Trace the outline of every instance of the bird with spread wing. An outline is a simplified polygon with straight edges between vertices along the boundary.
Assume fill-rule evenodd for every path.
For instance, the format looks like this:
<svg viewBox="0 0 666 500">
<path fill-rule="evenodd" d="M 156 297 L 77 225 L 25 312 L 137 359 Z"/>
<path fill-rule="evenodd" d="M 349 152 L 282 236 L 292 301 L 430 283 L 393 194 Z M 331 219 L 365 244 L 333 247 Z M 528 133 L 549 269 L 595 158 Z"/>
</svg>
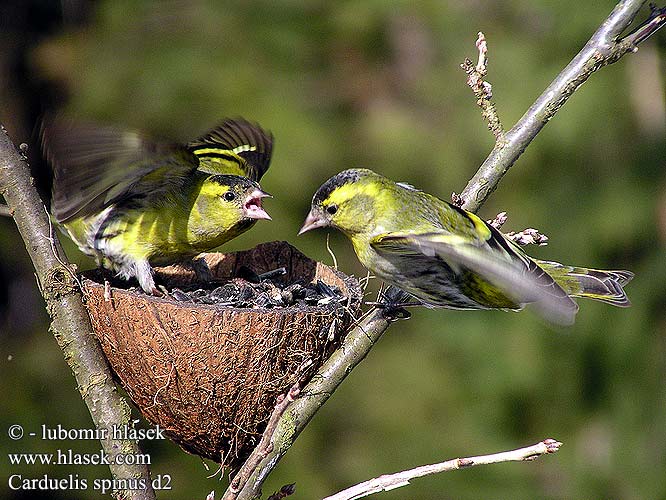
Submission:
<svg viewBox="0 0 666 500">
<path fill-rule="evenodd" d="M 271 218 L 262 207 L 262 199 L 270 195 L 263 191 L 258 182 L 269 167 L 274 137 L 257 125 L 242 119 L 228 119 L 201 137 L 184 145 L 153 140 L 138 132 L 57 118 L 44 119 L 41 134 L 43 149 L 54 171 L 52 215 L 84 253 L 94 257 L 99 265 L 111 270 L 126 280 L 135 277 L 146 293 L 158 294 L 151 266 L 169 264 L 214 248 L 250 229 L 258 220 Z"/>
</svg>

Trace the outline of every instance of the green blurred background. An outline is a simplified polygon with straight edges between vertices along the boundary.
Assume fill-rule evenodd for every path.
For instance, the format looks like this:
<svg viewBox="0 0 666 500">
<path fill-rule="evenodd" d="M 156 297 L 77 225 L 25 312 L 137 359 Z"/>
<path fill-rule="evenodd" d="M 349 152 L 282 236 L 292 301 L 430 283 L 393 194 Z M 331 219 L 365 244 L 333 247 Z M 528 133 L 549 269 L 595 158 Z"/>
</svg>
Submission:
<svg viewBox="0 0 666 500">
<path fill-rule="evenodd" d="M 451 458 L 509 449 L 553 437 L 565 442 L 561 452 L 533 463 L 486 466 L 417 480 L 410 486 L 376 496 L 385 499 L 666 498 L 666 140 L 664 32 L 618 63 L 592 76 L 533 142 L 480 212 L 486 219 L 508 210 L 507 231 L 536 226 L 551 238 L 548 247 L 527 249 L 535 256 L 580 265 L 633 270 L 637 276 L 627 289 L 634 306 L 626 310 L 582 300 L 575 327 L 555 331 L 530 314 L 414 310 L 413 319 L 395 324 L 314 419 L 267 482 L 265 493 L 296 481 L 296 498 L 318 498 L 379 474 Z M 494 144 L 458 65 L 466 57 L 474 58 L 477 30 L 486 33 L 490 49 L 490 75 L 496 103 L 506 127 L 515 122 L 563 66 L 572 58 L 615 5 L 614 1 L 340 1 L 229 1 L 225 2 L 110 0 L 17 1 L 0 4 L 0 119 L 16 143 L 27 142 L 38 187 L 48 197 L 49 175 L 35 143 L 34 125 L 41 111 L 59 106 L 78 116 L 140 128 L 156 135 L 187 141 L 228 116 L 245 116 L 273 131 L 276 143 L 272 166 L 261 185 L 276 197 L 265 204 L 274 222 L 261 224 L 227 246 L 231 249 L 248 248 L 262 241 L 286 239 L 314 258 L 330 263 L 323 230 L 296 238 L 313 192 L 328 177 L 347 167 L 365 166 L 448 199 L 452 191 L 460 192 Z M 10 466 L 6 453 L 72 448 L 78 453 L 98 451 L 99 442 L 44 443 L 33 438 L 10 442 L 6 428 L 16 423 L 36 432 L 42 424 L 88 429 L 93 425 L 52 335 L 30 263 L 11 218 L 0 219 L 0 498 L 99 498 L 97 491 L 8 492 L 8 475 L 96 478 L 109 476 L 105 467 Z M 213 488 L 220 494 L 225 487 L 200 461 L 169 442 L 143 442 L 153 461 L 153 474 L 171 474 L 173 490 L 158 493 L 158 498 L 203 499 Z M 331 245 L 344 272 L 365 276 L 346 240 L 332 232 Z M 68 255 L 83 268 L 93 266 L 67 240 Z"/>
</svg>

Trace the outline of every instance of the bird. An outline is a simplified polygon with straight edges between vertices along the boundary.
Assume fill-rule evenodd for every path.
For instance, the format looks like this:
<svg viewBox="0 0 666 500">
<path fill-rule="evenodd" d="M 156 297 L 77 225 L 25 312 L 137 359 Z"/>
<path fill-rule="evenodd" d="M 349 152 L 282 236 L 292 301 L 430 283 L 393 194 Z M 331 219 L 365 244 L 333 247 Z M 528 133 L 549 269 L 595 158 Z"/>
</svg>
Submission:
<svg viewBox="0 0 666 500">
<path fill-rule="evenodd" d="M 335 175 L 322 184 L 314 194 L 309 212 L 299 234 L 318 228 L 333 227 L 350 239 L 356 254 L 362 265 L 383 281 L 406 292 L 420 304 L 428 307 L 467 310 L 491 309 L 518 310 L 531 303 L 544 318 L 553 323 L 571 325 L 579 308 L 573 298 L 591 298 L 621 307 L 628 307 L 630 303 L 623 288 L 635 275 L 629 271 L 610 271 L 591 269 L 531 258 L 516 244 L 475 214 L 402 182 L 397 182 L 367 169 L 349 169 Z"/>
<path fill-rule="evenodd" d="M 274 137 L 258 125 L 241 118 L 225 119 L 217 126 L 197 139 L 185 144 L 155 140 L 138 131 L 55 116 L 45 116 L 40 131 L 43 153 L 53 169 L 51 214 L 82 252 L 95 258 L 98 266 L 111 270 L 125 280 L 136 278 L 142 290 L 149 294 L 162 295 L 155 285 L 153 265 L 165 265 L 191 258 L 225 243 L 251 228 L 259 220 L 272 219 L 262 206 L 262 199 L 272 195 L 262 190 L 258 182 L 270 166 Z M 204 262 L 194 260 L 207 270 Z"/>
</svg>

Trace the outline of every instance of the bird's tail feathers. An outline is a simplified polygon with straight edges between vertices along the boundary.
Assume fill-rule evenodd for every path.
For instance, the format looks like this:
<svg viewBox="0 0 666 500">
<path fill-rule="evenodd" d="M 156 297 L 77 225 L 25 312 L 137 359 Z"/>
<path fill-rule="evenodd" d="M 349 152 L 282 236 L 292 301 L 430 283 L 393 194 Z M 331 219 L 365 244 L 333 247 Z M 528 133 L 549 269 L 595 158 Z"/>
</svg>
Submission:
<svg viewBox="0 0 666 500">
<path fill-rule="evenodd" d="M 624 270 L 599 270 L 563 265 L 555 262 L 545 261 L 537 261 L 538 265 L 548 273 L 570 296 L 594 299 L 620 307 L 629 307 L 631 304 L 623 288 L 635 276 L 632 272 Z"/>
</svg>

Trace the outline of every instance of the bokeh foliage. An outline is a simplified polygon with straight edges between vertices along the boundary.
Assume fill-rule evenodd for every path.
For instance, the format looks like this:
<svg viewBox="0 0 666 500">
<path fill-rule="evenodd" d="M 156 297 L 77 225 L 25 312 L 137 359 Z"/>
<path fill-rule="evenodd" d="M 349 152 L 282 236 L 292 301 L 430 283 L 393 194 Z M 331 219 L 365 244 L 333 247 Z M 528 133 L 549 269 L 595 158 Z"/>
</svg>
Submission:
<svg viewBox="0 0 666 500">
<path fill-rule="evenodd" d="M 664 34 L 592 77 L 537 137 L 480 213 L 487 219 L 503 209 L 509 212 L 508 230 L 534 226 L 550 236 L 548 247 L 527 249 L 537 257 L 596 267 L 631 269 L 638 275 L 627 289 L 634 306 L 626 311 L 584 301 L 575 326 L 565 331 L 550 328 L 529 313 L 416 311 L 411 321 L 396 323 L 308 427 L 265 486 L 265 492 L 296 481 L 298 498 L 317 498 L 379 474 L 454 457 L 509 449 L 554 436 L 566 444 L 558 454 L 532 464 L 506 464 L 456 472 L 415 481 L 411 486 L 377 496 L 384 499 L 483 498 L 666 498 L 666 257 Z M 64 16 L 24 54 L 22 79 L 31 89 L 12 87 L 11 75 L 4 75 L 3 91 L 9 100 L 0 117 L 17 141 L 27 141 L 30 124 L 17 114 L 31 93 L 55 81 L 68 97 L 62 103 L 71 114 L 140 128 L 179 141 L 193 138 L 226 116 L 245 116 L 274 131 L 277 142 L 272 166 L 261 185 L 276 197 L 265 204 L 274 222 L 262 223 L 227 246 L 231 249 L 247 248 L 265 240 L 286 239 L 314 258 L 330 263 L 323 231 L 295 238 L 313 192 L 327 178 L 345 168 L 363 165 L 446 198 L 462 189 L 492 146 L 492 136 L 486 129 L 459 65 L 465 56 L 474 57 L 476 32 L 482 30 L 490 41 L 490 80 L 501 117 L 509 127 L 583 44 L 614 6 L 614 1 L 360 1 L 176 1 L 105 0 L 93 2 L 63 2 Z M 42 424 L 89 429 L 89 417 L 73 386 L 74 382 L 51 336 L 28 260 L 11 220 L 0 220 L 0 248 L 3 294 L 0 340 L 1 441 L 8 452 L 55 449 L 54 443 L 7 441 L 5 429 L 14 422 L 36 429 Z M 204 498 L 210 489 L 224 490 L 196 458 L 167 443 L 143 443 L 153 458 L 153 474 L 172 474 L 174 489 L 158 498 Z M 346 240 L 332 232 L 330 244 L 343 271 L 365 276 Z M 65 476 L 70 470 L 24 467 L 25 474 Z M 74 470 L 83 477 L 108 477 L 105 468 L 83 467 Z M 80 452 L 97 450 L 98 443 L 59 443 Z M 35 1 L 33 16 L 61 15 Z M 83 267 L 93 265 L 68 244 L 71 259 Z M 2 478 L 21 471 L 1 459 Z M 34 158 L 35 174 L 43 187 L 47 173 Z M 65 492 L 61 498 L 91 498 L 89 492 Z"/>
</svg>

